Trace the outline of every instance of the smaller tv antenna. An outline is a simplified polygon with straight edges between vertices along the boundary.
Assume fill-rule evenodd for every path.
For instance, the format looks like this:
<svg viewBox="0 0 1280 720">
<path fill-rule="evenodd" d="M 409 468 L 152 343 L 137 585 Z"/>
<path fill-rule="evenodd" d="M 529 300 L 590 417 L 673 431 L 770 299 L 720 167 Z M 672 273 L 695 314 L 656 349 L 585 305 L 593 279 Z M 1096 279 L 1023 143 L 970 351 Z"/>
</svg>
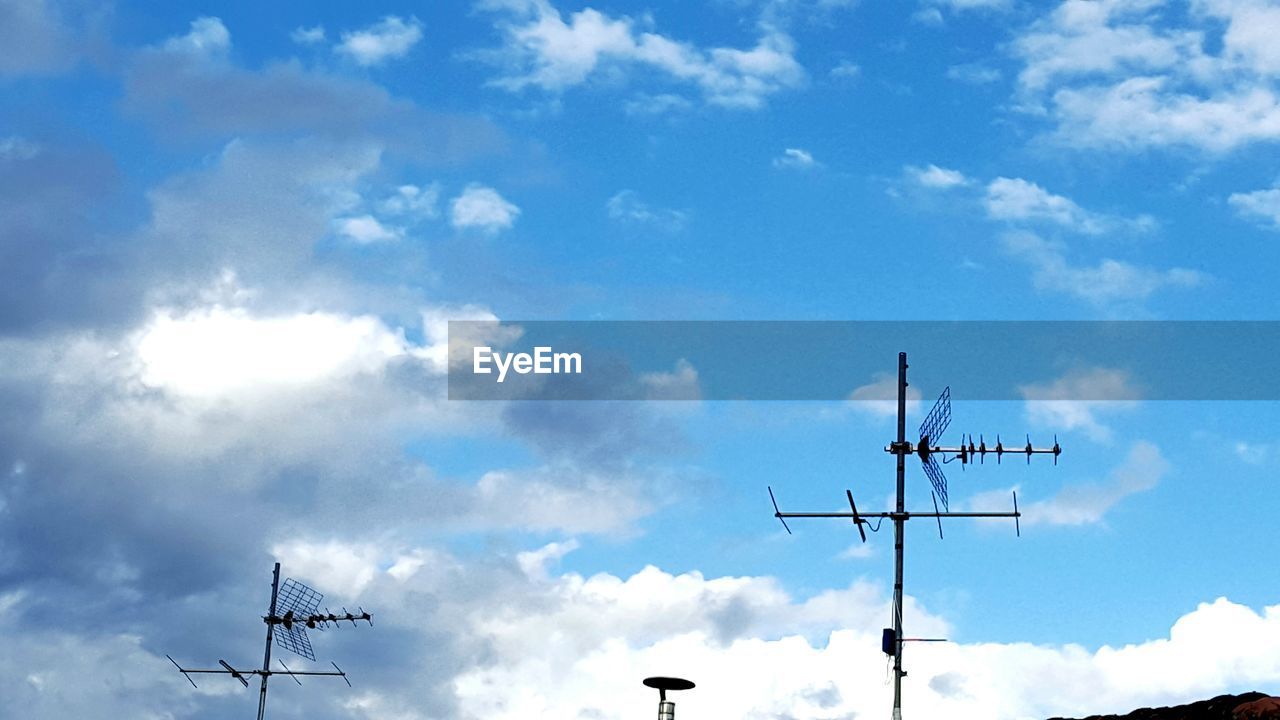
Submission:
<svg viewBox="0 0 1280 720">
<path fill-rule="evenodd" d="M 198 687 L 191 674 L 228 674 L 247 688 L 249 684 L 248 676 L 259 676 L 261 680 L 257 718 L 264 720 L 268 680 L 272 675 L 288 675 L 300 686 L 299 676 L 325 676 L 340 677 L 351 687 L 347 674 L 332 661 L 333 671 L 292 671 L 282 660 L 276 658 L 283 671 L 270 670 L 273 636 L 277 646 L 314 662 L 315 656 L 306 629 L 324 630 L 331 626 L 338 628 L 341 621 L 350 621 L 354 627 L 361 620 L 372 626 L 372 615 L 360 608 L 358 613 L 351 613 L 344 608 L 341 614 L 333 613 L 326 608 L 324 613 L 318 612 L 323 595 L 290 577 L 280 584 L 280 562 L 274 564 L 271 599 L 268 615 L 262 617 L 267 626 L 266 643 L 262 669 L 238 670 L 222 659 L 218 659 L 221 669 L 203 669 L 183 668 L 171 656 L 165 655 L 194 687 Z"/>
<path fill-rule="evenodd" d="M 675 720 L 675 703 L 667 700 L 666 694 L 668 690 L 675 691 L 688 690 L 696 687 L 694 682 L 681 678 L 656 676 L 647 678 L 643 681 L 643 685 L 660 690 L 660 699 L 658 713 L 658 720 Z"/>
</svg>

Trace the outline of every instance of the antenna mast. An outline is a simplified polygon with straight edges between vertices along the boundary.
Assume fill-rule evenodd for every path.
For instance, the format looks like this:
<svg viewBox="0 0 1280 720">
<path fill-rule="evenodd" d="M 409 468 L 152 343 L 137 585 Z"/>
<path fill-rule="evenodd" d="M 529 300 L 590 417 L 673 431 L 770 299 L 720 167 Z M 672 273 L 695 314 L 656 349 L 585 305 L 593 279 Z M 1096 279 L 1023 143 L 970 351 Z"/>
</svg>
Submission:
<svg viewBox="0 0 1280 720">
<path fill-rule="evenodd" d="M 280 562 L 274 564 L 269 614 L 262 618 L 267 628 L 263 665 L 261 669 L 239 670 L 219 658 L 222 669 L 199 669 L 183 668 L 171 656 L 165 655 L 193 686 L 197 687 L 190 674 L 227 674 L 247 688 L 249 684 L 247 676 L 260 676 L 261 680 L 257 715 L 257 720 L 264 720 L 269 677 L 276 675 L 288 675 L 300 686 L 299 676 L 327 676 L 340 677 L 351 686 L 345 672 L 331 661 L 334 671 L 291 671 L 282 660 L 276 659 L 284 671 L 271 671 L 270 666 L 273 637 L 279 646 L 312 661 L 315 656 L 306 632 L 307 628 L 323 630 L 344 620 L 356 625 L 356 621 L 363 620 L 372 625 L 372 615 L 361 608 L 359 614 L 348 612 L 344 607 L 342 615 L 329 612 L 318 613 L 319 603 L 323 596 L 309 587 L 291 579 L 286 579 L 282 587 L 280 581 Z M 276 633 L 277 625 L 282 629 Z"/>
<path fill-rule="evenodd" d="M 846 491 L 850 512 L 780 512 L 771 488 L 769 492 L 777 517 L 790 535 L 785 518 L 851 518 L 863 542 L 867 542 L 863 525 L 870 525 L 870 519 L 891 519 L 894 527 L 894 584 L 891 628 L 885 628 L 882 639 L 882 651 L 893 658 L 894 698 L 892 719 L 901 720 L 902 680 L 908 674 L 903 668 L 903 650 L 905 642 L 939 642 L 937 638 L 904 638 L 903 632 L 904 538 L 905 522 L 914 517 L 935 517 L 942 538 L 942 518 L 1013 518 L 1018 536 L 1021 536 L 1016 492 L 1013 493 L 1013 510 L 1009 512 L 951 512 L 945 476 L 937 459 L 942 456 L 944 463 L 959 459 L 963 466 L 977 459 L 984 462 L 987 452 L 995 452 L 998 464 L 1005 453 L 1025 454 L 1028 462 L 1034 454 L 1053 454 L 1055 464 L 1062 451 L 1056 440 L 1052 448 L 1034 448 L 1028 439 L 1026 447 L 1006 449 L 998 438 L 995 448 L 988 449 L 984 440 L 976 447 L 970 435 L 967 446 L 946 447 L 935 444 L 949 425 L 951 417 L 950 391 L 947 387 L 921 425 L 919 441 L 914 445 L 906 437 L 907 358 L 905 351 L 898 355 L 897 410 L 896 438 L 885 450 L 896 457 L 896 499 L 894 512 L 859 513 L 851 490 Z M 920 458 L 924 471 L 933 486 L 933 512 L 907 512 L 905 505 L 905 480 L 906 458 L 914 454 Z M 942 510 L 937 506 L 941 498 Z M 879 530 L 879 522 L 872 529 Z"/>
</svg>

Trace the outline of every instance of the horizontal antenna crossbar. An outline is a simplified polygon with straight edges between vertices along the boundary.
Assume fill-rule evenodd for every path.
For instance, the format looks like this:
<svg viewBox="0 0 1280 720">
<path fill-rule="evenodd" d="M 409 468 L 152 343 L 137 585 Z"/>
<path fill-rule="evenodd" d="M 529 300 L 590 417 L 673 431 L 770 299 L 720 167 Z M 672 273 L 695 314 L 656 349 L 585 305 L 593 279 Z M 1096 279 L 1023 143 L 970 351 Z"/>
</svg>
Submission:
<svg viewBox="0 0 1280 720">
<path fill-rule="evenodd" d="M 892 512 L 870 513 L 860 513 L 856 516 L 849 512 L 780 512 L 775 514 L 778 519 L 789 518 L 845 518 L 856 519 L 861 522 L 866 522 L 866 518 L 909 519 L 913 517 L 936 517 L 940 518 L 953 517 L 979 518 L 984 517 L 1021 517 L 1021 512 L 910 512 L 898 513 Z"/>
</svg>

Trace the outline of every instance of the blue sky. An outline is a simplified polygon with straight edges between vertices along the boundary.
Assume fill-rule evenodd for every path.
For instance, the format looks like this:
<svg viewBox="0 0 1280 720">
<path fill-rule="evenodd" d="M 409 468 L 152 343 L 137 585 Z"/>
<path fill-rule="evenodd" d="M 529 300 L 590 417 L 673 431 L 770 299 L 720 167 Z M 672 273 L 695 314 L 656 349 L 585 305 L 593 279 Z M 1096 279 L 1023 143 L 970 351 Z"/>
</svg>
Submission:
<svg viewBox="0 0 1280 720">
<path fill-rule="evenodd" d="M 798 522 L 788 537 L 771 516 L 766 484 L 792 509 L 839 509 L 847 486 L 870 508 L 889 503 L 892 419 L 868 402 L 481 403 L 446 400 L 447 320 L 1272 320 L 1280 222 L 1280 9 L 1259 0 L 1024 2 L 1017 0 L 723 0 L 641 3 L 498 0 L 434 4 L 0 2 L 0 584 L 1 717 L 243 717 L 254 697 L 214 677 L 194 691 L 167 663 L 253 665 L 271 562 L 343 604 L 374 610 L 375 628 L 315 638 L 318 655 L 351 671 L 355 689 L 318 682 L 272 689 L 273 718 L 630 718 L 653 712 L 645 675 L 685 674 L 700 685 L 681 699 L 681 716 L 835 718 L 887 715 L 890 698 L 878 632 L 888 621 L 893 548 L 888 527 L 863 547 L 846 523 Z M 1280 597 L 1273 586 L 1275 403 L 1141 401 L 1142 378 L 1100 367 L 1044 371 L 1053 402 L 955 402 L 955 430 L 1063 441 L 1063 462 L 949 470 L 953 508 L 1002 508 L 1015 487 L 1026 513 L 1021 540 L 1004 524 L 909 525 L 907 632 L 955 642 L 909 649 L 906 710 L 912 717 L 1029 718 L 1114 712 L 1280 683 Z M 909 505 L 927 503 L 927 481 L 912 467 Z M 1101 387 L 1132 401 L 1077 401 Z M 940 388 L 923 388 L 914 423 Z M 851 395 L 875 379 L 849 377 Z"/>
</svg>

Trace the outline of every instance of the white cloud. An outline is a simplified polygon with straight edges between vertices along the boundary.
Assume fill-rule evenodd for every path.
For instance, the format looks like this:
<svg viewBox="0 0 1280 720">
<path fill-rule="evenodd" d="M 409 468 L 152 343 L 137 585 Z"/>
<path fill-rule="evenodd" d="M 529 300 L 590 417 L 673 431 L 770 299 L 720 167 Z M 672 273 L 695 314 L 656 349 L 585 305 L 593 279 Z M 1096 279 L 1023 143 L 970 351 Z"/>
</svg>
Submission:
<svg viewBox="0 0 1280 720">
<path fill-rule="evenodd" d="M 165 51 L 178 52 L 209 56 L 225 54 L 231 44 L 229 31 L 218 17 L 201 17 L 190 22 L 190 32 L 185 35 L 167 39 L 163 45 Z"/>
<path fill-rule="evenodd" d="M 807 169 L 814 167 L 818 164 L 809 152 L 803 149 L 797 148 L 786 148 L 781 156 L 774 158 L 772 163 L 775 168 Z"/>
<path fill-rule="evenodd" d="M 512 227 L 521 211 L 517 206 L 504 199 L 495 189 L 478 184 L 472 183 L 467 186 L 462 193 L 450 202 L 450 222 L 456 229 L 475 228 L 487 232 L 495 232 Z"/>
<path fill-rule="evenodd" d="M 1019 386 L 1019 391 L 1027 401 L 1026 410 L 1028 417 L 1034 424 L 1059 430 L 1081 430 L 1093 440 L 1105 442 L 1111 439 L 1111 429 L 1098 420 L 1097 413 L 1132 408 L 1139 395 L 1127 373 L 1118 370 L 1103 368 L 1072 371 L 1048 383 Z"/>
<path fill-rule="evenodd" d="M 854 407 L 881 418 L 897 416 L 897 376 L 890 373 L 876 373 L 871 382 L 853 389 L 847 399 Z M 908 385 L 906 399 L 909 414 L 918 411 L 922 393 L 917 388 Z"/>
<path fill-rule="evenodd" d="M 401 234 L 398 229 L 387 227 L 374 217 L 370 215 L 363 215 L 354 217 L 340 218 L 335 221 L 335 228 L 340 235 L 360 244 L 367 244 L 397 240 Z"/>
<path fill-rule="evenodd" d="M 1252 142 L 1280 139 L 1280 100 L 1271 89 L 1259 87 L 1221 93 L 1207 99 L 1167 90 L 1170 84 L 1165 78 L 1137 77 L 1106 87 L 1092 87 L 1058 91 L 1054 97 L 1060 119 L 1059 137 L 1074 144 L 1109 145 L 1136 148 L 1167 145 L 1197 146 L 1216 152 L 1224 152 Z"/>
<path fill-rule="evenodd" d="M 696 86 L 707 103 L 729 107 L 759 108 L 770 94 L 801 85 L 806 75 L 794 56 L 794 42 L 778 30 L 766 29 L 756 46 L 747 50 L 719 47 L 706 50 L 642 29 L 629 17 L 612 17 L 590 7 L 569 14 L 568 21 L 546 0 L 524 2 L 490 2 L 486 7 L 504 14 L 498 25 L 507 39 L 504 48 L 476 56 L 510 68 L 510 73 L 493 81 L 494 85 L 516 92 L 532 86 L 556 93 L 583 83 L 606 68 L 624 70 L 632 66 L 658 70 L 673 82 Z"/>
<path fill-rule="evenodd" d="M 1196 287 L 1206 281 L 1207 275 L 1188 268 L 1155 269 L 1108 258 L 1092 266 L 1070 264 L 1060 247 L 1030 233 L 1020 232 L 1004 234 L 1002 241 L 1007 252 L 1026 261 L 1032 267 L 1034 284 L 1039 289 L 1068 294 L 1100 306 L 1121 302 L 1141 301 L 1160 290 Z"/>
<path fill-rule="evenodd" d="M 1103 223 L 1068 198 L 1053 194 L 1036 184 L 1023 179 L 999 177 L 988 184 L 984 201 L 989 216 L 995 219 L 1008 220 L 1037 220 L 1050 222 L 1089 233 L 1102 232 Z"/>
<path fill-rule="evenodd" d="M 478 570 L 438 553 L 411 575 L 394 578 L 378 569 L 411 554 L 397 549 L 367 560 L 383 615 L 409 615 L 428 596 L 448 642 L 433 644 L 443 653 L 460 641 L 483 649 L 471 662 L 433 665 L 424 675 L 445 683 L 457 705 L 456 716 L 508 720 L 533 717 L 620 719 L 652 706 L 656 698 L 638 679 L 656 674 L 691 677 L 699 687 L 675 697 L 681 716 L 749 719 L 859 717 L 887 713 L 893 698 L 879 646 L 880 627 L 889 616 L 889 601 L 880 587 L 863 582 L 797 601 L 772 577 L 706 577 L 696 571 L 675 575 L 650 566 L 631 575 L 546 573 L 544 561 L 562 555 L 570 540 L 518 554 L 510 573 L 486 580 L 493 570 Z M 1242 686 L 1271 685 L 1280 680 L 1280 660 L 1273 651 L 1280 638 L 1280 605 L 1257 611 L 1221 598 L 1198 606 L 1175 620 L 1166 636 L 1114 648 L 972 641 L 922 645 L 911 654 L 905 686 L 913 713 L 922 717 L 992 720 L 1091 715 L 1198 700 Z M 359 717 L 386 717 L 389 708 L 414 705 L 404 691 L 370 690 L 347 706 Z M 955 636 L 945 620 L 907 597 L 910 634 L 927 637 Z"/>
<path fill-rule="evenodd" d="M 1280 188 L 1273 188 L 1245 193 L 1234 193 L 1228 197 L 1228 204 L 1241 216 L 1269 221 L 1272 227 L 1280 230 Z"/>
<path fill-rule="evenodd" d="M 516 557 L 517 562 L 523 572 L 531 579 L 548 579 L 548 565 L 559 560 L 569 553 L 579 548 L 579 542 L 572 538 L 564 542 L 556 542 L 550 543 L 536 550 L 520 552 Z"/>
<path fill-rule="evenodd" d="M 1233 450 L 1239 459 L 1249 464 L 1256 465 L 1261 465 L 1272 454 L 1272 447 L 1267 444 L 1239 441 L 1234 445 Z"/>
<path fill-rule="evenodd" d="M 19 160 L 27 160 L 35 157 L 43 150 L 39 145 L 20 136 L 15 136 L 0 137 L 0 161 Z"/>
<path fill-rule="evenodd" d="M 341 40 L 335 48 L 336 52 L 346 55 L 359 65 L 364 66 L 380 65 L 388 60 L 405 56 L 422 37 L 421 23 L 415 18 L 409 17 L 408 21 L 396 16 L 387 16 L 377 23 L 358 31 L 345 32 L 341 33 Z"/>
<path fill-rule="evenodd" d="M 293 573 L 322 583 L 327 592 L 334 592 L 348 597 L 361 595 L 374 580 L 379 570 L 378 563 L 382 560 L 380 547 L 372 543 L 352 543 L 333 540 L 310 542 L 294 538 L 274 545 L 270 552 Z"/>
<path fill-rule="evenodd" d="M 1083 208 L 1069 198 L 1052 193 L 1034 182 L 1020 178 L 997 177 L 983 187 L 981 199 L 988 218 L 1019 224 L 1046 223 L 1081 233 L 1094 235 L 1110 232 L 1144 233 L 1154 230 L 1157 224 L 1154 218 L 1145 214 L 1130 218 L 1089 211 Z M 925 188 L 947 189 L 973 185 L 977 181 L 956 170 L 942 168 L 931 164 L 923 168 L 909 165 L 904 167 L 904 173 L 908 180 Z"/>
<path fill-rule="evenodd" d="M 1101 522 L 1107 512 L 1127 497 L 1154 488 L 1171 468 L 1156 446 L 1146 441 L 1134 442 L 1124 462 L 1110 473 L 1106 481 L 1068 486 L 1050 499 L 1033 502 L 1020 508 L 1023 513 L 1022 523 L 1029 525 L 1040 524 L 1074 526 Z M 975 497 L 973 501 L 975 507 L 984 499 Z M 1001 490 L 1001 497 L 1008 495 Z"/>
<path fill-rule="evenodd" d="M 382 211 L 388 214 L 424 219 L 433 219 L 439 215 L 438 205 L 441 188 L 437 182 L 424 187 L 408 184 L 399 186 L 394 193 L 385 199 L 381 204 Z"/>
<path fill-rule="evenodd" d="M 640 496 L 635 486 L 623 478 L 593 474 L 576 468 L 552 466 L 529 470 L 496 470 L 484 473 L 476 483 L 473 491 L 474 515 L 470 522 L 482 527 L 494 521 L 487 514 L 508 512 L 512 508 L 521 508 L 517 527 L 538 531 L 556 530 L 573 533 L 619 533 L 629 531 L 633 523 L 653 510 L 652 502 Z"/>
<path fill-rule="evenodd" d="M 1025 63 L 1019 77 L 1022 108 L 1037 113 L 1046 113 L 1058 122 L 1056 138 L 1067 144 L 1132 148 L 1183 145 L 1221 153 L 1251 142 L 1280 140 L 1280 100 L 1273 81 L 1280 65 L 1272 38 L 1280 31 L 1280 9 L 1258 2 L 1194 2 L 1186 14 L 1171 21 L 1158 2 L 1123 0 L 1091 2 L 1069 0 L 1035 23 L 1013 43 L 1014 53 Z M 1216 54 L 1205 49 L 1220 46 Z"/>
<path fill-rule="evenodd" d="M 989 216 L 994 219 L 1022 222 L 1046 222 L 1087 234 L 1100 234 L 1106 232 L 1124 231 L 1142 233 L 1155 229 L 1157 223 L 1153 217 L 1144 214 L 1131 218 L 1125 218 L 1088 211 L 1066 197 L 1049 192 L 1037 184 L 1020 178 L 999 177 L 987 185 L 984 203 Z"/>
<path fill-rule="evenodd" d="M 951 9 L 953 11 L 960 11 L 986 9 L 1002 9 L 1007 8 L 1010 4 L 1012 0 L 930 0 L 933 4 Z"/>
<path fill-rule="evenodd" d="M 978 63 L 951 65 L 947 70 L 946 75 L 949 79 L 975 85 L 984 85 L 998 82 L 1003 78 L 1000 70 Z"/>
<path fill-rule="evenodd" d="M 838 555 L 839 559 L 859 560 L 864 559 L 868 559 L 876 555 L 875 548 L 873 544 L 866 542 L 862 542 L 850 546 Z"/>
<path fill-rule="evenodd" d="M 845 79 L 853 79 L 861 76 L 862 72 L 861 67 L 857 64 L 847 60 L 842 60 L 829 71 L 829 75 L 834 78 Z"/>
<path fill-rule="evenodd" d="M 1144 22 L 1152 4 L 1109 0 L 1105 2 L 1082 2 L 1071 0 L 1060 4 L 1050 15 L 1034 24 L 1029 31 L 1015 41 L 1015 53 L 1027 63 L 1019 76 L 1020 83 L 1028 90 L 1039 90 L 1063 79 L 1086 77 L 1102 77 L 1123 71 L 1148 72 L 1171 68 L 1198 51 L 1199 37 L 1185 33 L 1162 33 Z"/>
<path fill-rule="evenodd" d="M 693 104 L 684 97 L 670 93 L 649 94 L 645 93 L 637 93 L 634 97 L 626 101 L 624 108 L 627 114 L 656 116 L 689 109 Z"/>
<path fill-rule="evenodd" d="M 145 718 L 169 718 L 197 714 L 198 704 L 194 691 L 180 695 L 164 667 L 169 661 L 147 648 L 143 636 L 130 633 L 80 633 L 37 628 L 21 633 L 4 633 L 6 652 L 0 655 L 0 671 L 7 679 L 5 697 L 6 705 L 21 709 L 21 716 L 28 720 L 55 720 L 59 718 L 103 716 Z M 99 683 L 84 682 L 90 676 L 100 677 Z"/>
<path fill-rule="evenodd" d="M 654 207 L 640 200 L 637 194 L 630 190 L 622 190 L 609 199 L 606 204 L 606 210 L 609 218 L 617 222 L 637 224 L 668 232 L 678 232 L 683 229 L 688 219 L 688 214 L 683 211 Z"/>
<path fill-rule="evenodd" d="M 82 40 L 75 37 L 73 26 L 63 14 L 70 11 L 73 16 L 92 16 L 92 13 L 79 13 L 75 7 L 63 7 L 58 3 L 41 0 L 9 2 L 0 7 L 0 76 L 19 77 L 25 75 L 45 75 L 68 69 L 77 59 Z"/>
<path fill-rule="evenodd" d="M 646 400 L 698 400 L 702 398 L 697 370 L 686 359 L 680 359 L 672 372 L 658 372 L 642 373 L 639 377 L 639 381 L 646 391 Z"/>
<path fill-rule="evenodd" d="M 290 33 L 290 37 L 293 42 L 303 45 L 314 45 L 324 42 L 326 38 L 326 33 L 324 27 L 320 25 L 310 27 L 299 27 L 295 29 Z"/>
<path fill-rule="evenodd" d="M 950 188 L 968 185 L 973 182 L 960 171 L 944 168 L 931 164 L 923 168 L 911 166 L 906 166 L 904 170 L 908 176 L 921 186 L 932 188 Z"/>
<path fill-rule="evenodd" d="M 479 342 L 494 346 L 504 346 L 518 339 L 523 331 L 517 326 L 497 324 L 499 318 L 488 308 L 476 305 L 446 306 L 434 306 L 423 311 L 423 328 L 426 344 L 420 354 L 437 372 L 444 373 L 451 367 L 458 367 L 472 361 L 468 350 Z M 450 358 L 451 348 L 449 326 L 449 321 L 478 321 L 494 323 L 491 329 L 486 328 L 486 332 L 492 332 L 492 337 L 455 337 L 455 354 Z"/>
<path fill-rule="evenodd" d="M 380 371 L 391 358 L 407 355 L 412 349 L 400 331 L 393 331 L 372 316 L 349 317 L 319 312 L 258 318 L 241 309 L 216 307 L 180 314 L 161 310 L 137 334 L 134 341 L 141 368 L 140 380 L 146 385 L 183 395 L 206 397 L 234 393 L 255 393 L 271 387 L 294 387 L 354 374 Z"/>
<path fill-rule="evenodd" d="M 912 21 L 923 25 L 934 26 L 940 26 L 944 24 L 945 20 L 940 10 L 935 7 L 927 7 L 916 10 L 911 16 Z"/>
</svg>

